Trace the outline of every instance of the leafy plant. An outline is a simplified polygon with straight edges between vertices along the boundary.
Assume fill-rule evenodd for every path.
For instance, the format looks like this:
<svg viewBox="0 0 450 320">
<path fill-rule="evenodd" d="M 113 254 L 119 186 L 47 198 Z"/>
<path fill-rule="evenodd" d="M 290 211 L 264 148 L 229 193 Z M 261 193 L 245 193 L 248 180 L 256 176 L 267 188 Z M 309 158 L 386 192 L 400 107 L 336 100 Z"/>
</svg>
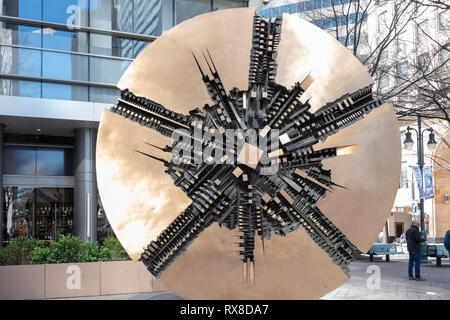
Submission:
<svg viewBox="0 0 450 320">
<path fill-rule="evenodd" d="M 28 238 L 22 237 L 14 241 L 9 242 L 5 247 L 1 248 L 0 255 L 0 261 L 2 265 L 17 265 L 26 264 L 30 263 L 30 256 L 32 251 L 36 248 L 40 248 L 44 246 L 44 242 L 39 240 Z"/>
<path fill-rule="evenodd" d="M 111 260 L 113 261 L 130 260 L 130 259 L 124 248 L 116 237 L 108 236 L 104 241 L 102 246 L 110 250 L 111 254 Z"/>
<path fill-rule="evenodd" d="M 99 260 L 102 261 L 112 261 L 112 253 L 110 249 L 102 246 L 99 251 Z"/>
<path fill-rule="evenodd" d="M 99 259 L 99 252 L 100 250 L 98 242 L 94 241 L 95 242 L 87 242 L 83 243 L 81 255 L 81 260 L 83 260 L 79 262 L 97 262 Z"/>
<path fill-rule="evenodd" d="M 106 261 L 129 260 L 128 255 L 116 237 L 107 237 L 101 247 L 98 242 L 83 242 L 78 236 L 68 236 L 63 236 L 57 241 L 52 241 L 48 242 L 46 247 L 44 241 L 33 239 L 21 239 L 11 242 L 5 247 L 0 250 L 0 264 L 4 265 L 21 264 L 43 264 L 66 263 L 94 262 L 101 261 Z"/>
<path fill-rule="evenodd" d="M 49 255 L 50 249 L 49 247 L 35 247 L 32 251 L 30 255 L 30 264 L 43 264 L 47 263 L 47 259 Z"/>
</svg>

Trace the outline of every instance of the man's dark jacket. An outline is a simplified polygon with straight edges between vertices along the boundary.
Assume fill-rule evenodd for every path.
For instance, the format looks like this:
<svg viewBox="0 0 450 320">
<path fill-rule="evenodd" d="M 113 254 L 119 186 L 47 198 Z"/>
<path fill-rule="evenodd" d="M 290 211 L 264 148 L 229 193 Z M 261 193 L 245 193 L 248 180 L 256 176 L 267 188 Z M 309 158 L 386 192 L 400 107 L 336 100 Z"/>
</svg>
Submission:
<svg viewBox="0 0 450 320">
<path fill-rule="evenodd" d="M 416 226 L 412 225 L 407 231 L 406 234 L 407 248 L 409 252 L 416 252 L 420 251 L 420 242 L 425 241 L 423 238 L 422 240 L 419 230 Z"/>
<path fill-rule="evenodd" d="M 450 251 L 450 230 L 448 230 L 445 235 L 444 241 L 444 245 L 447 250 Z"/>
</svg>

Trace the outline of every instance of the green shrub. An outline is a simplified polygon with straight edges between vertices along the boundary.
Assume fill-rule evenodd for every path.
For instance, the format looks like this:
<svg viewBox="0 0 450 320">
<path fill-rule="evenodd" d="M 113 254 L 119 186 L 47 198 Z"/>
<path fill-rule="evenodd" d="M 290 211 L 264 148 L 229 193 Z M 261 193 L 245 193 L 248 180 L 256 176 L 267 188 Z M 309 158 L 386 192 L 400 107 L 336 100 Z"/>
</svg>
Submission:
<svg viewBox="0 0 450 320">
<path fill-rule="evenodd" d="M 29 264 L 31 260 L 31 254 L 34 248 L 40 248 L 44 246 L 44 241 L 28 238 L 22 237 L 14 241 L 10 241 L 5 247 L 1 248 L 0 261 L 2 265 L 18 265 Z"/>
<path fill-rule="evenodd" d="M 27 264 L 43 264 L 66 263 L 94 262 L 101 261 L 114 261 L 129 260 L 128 255 L 116 237 L 107 237 L 104 241 L 103 246 L 100 246 L 98 242 L 84 242 L 77 236 L 63 236 L 57 241 L 48 241 L 46 247 L 44 241 L 33 239 L 20 239 L 16 241 L 12 241 L 6 246 L 0 250 L 0 265 Z"/>
<path fill-rule="evenodd" d="M 19 265 L 22 259 L 22 251 L 20 245 L 15 241 L 12 242 L 9 242 L 6 246 L 2 248 L 1 255 L 2 261 L 2 265 Z"/>
<path fill-rule="evenodd" d="M 30 264 L 43 264 L 47 263 L 47 259 L 49 255 L 50 249 L 49 247 L 35 247 L 32 251 L 30 255 Z"/>
<path fill-rule="evenodd" d="M 83 243 L 83 247 L 80 249 L 82 250 L 81 255 L 81 260 L 83 260 L 79 262 L 95 262 L 99 261 L 99 252 L 100 250 L 98 242 L 94 241 L 95 242 L 87 242 Z"/>
<path fill-rule="evenodd" d="M 102 261 L 112 261 L 112 253 L 110 249 L 102 246 L 99 251 L 99 260 Z"/>
<path fill-rule="evenodd" d="M 130 260 L 130 258 L 117 238 L 111 236 L 104 239 L 103 246 L 104 247 L 110 250 L 111 254 L 111 260 L 113 261 Z"/>
</svg>

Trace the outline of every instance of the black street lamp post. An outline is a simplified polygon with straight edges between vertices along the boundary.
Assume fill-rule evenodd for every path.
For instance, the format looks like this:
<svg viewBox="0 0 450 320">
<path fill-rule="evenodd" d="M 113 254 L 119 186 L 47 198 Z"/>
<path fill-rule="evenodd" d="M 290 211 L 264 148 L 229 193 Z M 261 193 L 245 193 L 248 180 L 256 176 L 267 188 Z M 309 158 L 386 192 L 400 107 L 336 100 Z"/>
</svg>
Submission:
<svg viewBox="0 0 450 320">
<path fill-rule="evenodd" d="M 417 147 L 418 163 L 420 169 L 421 175 L 421 184 L 424 189 L 424 179 L 423 175 L 424 159 L 423 135 L 426 131 L 430 131 L 429 138 L 427 145 L 430 151 L 435 151 L 437 144 L 435 140 L 435 136 L 432 128 L 427 128 L 422 131 L 421 116 L 419 113 L 418 118 L 418 130 L 414 129 L 409 126 L 407 128 L 407 132 L 405 138 L 403 142 L 407 150 L 411 150 L 413 148 L 414 142 L 412 138 L 412 134 L 410 131 L 415 131 L 418 139 L 417 143 Z M 422 238 L 426 239 L 427 235 L 425 227 L 424 208 L 424 200 L 421 196 L 419 206 L 420 214 L 420 218 L 421 234 Z M 426 250 L 427 247 L 426 242 L 421 242 L 421 252 L 422 262 L 428 262 Z"/>
</svg>

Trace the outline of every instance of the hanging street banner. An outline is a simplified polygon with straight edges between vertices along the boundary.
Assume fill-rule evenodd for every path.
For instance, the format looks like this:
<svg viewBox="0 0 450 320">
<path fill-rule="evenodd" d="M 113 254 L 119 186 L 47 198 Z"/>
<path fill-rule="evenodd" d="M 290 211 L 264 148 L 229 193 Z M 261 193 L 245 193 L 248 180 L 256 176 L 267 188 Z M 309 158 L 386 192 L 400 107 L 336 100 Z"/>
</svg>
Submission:
<svg viewBox="0 0 450 320">
<path fill-rule="evenodd" d="M 431 167 L 429 166 L 424 166 L 423 170 L 424 174 L 424 183 L 422 183 L 422 178 L 419 166 L 411 166 L 412 170 L 417 182 L 419 193 L 419 198 L 422 199 L 427 199 L 434 198 L 434 193 L 432 175 Z"/>
</svg>

